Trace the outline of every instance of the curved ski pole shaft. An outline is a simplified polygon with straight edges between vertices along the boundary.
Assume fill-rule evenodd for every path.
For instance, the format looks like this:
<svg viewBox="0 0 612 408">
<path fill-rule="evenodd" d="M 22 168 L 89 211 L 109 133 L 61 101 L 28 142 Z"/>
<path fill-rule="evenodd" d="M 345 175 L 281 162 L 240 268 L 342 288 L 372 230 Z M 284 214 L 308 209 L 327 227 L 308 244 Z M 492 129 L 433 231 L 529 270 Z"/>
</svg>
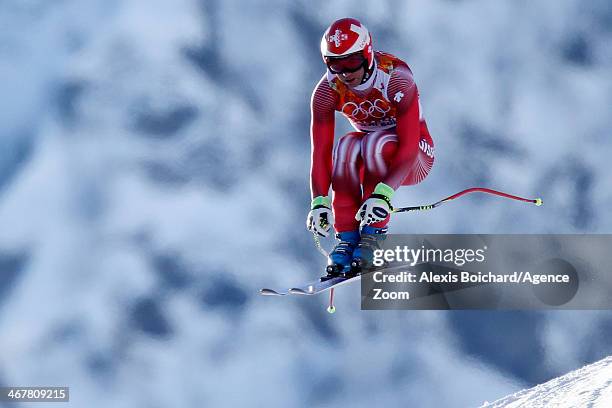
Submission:
<svg viewBox="0 0 612 408">
<path fill-rule="evenodd" d="M 415 211 L 424 211 L 433 209 L 444 203 L 443 201 L 442 201 L 432 204 L 416 206 L 403 207 L 399 208 L 395 208 L 391 211 L 394 213 L 404 212 Z"/>
<path fill-rule="evenodd" d="M 333 286 L 330 290 L 330 292 L 329 305 L 327 309 L 328 313 L 332 314 L 336 311 L 335 307 L 333 303 L 334 295 L 334 290 Z"/>
<path fill-rule="evenodd" d="M 464 195 L 476 192 L 486 193 L 499 196 L 510 199 L 531 203 L 535 204 L 536 206 L 540 206 L 544 203 L 541 198 L 531 199 L 513 195 L 503 192 L 491 189 L 479 187 L 475 187 L 466 189 L 445 198 L 435 203 L 427 205 L 403 207 L 399 208 L 395 208 L 391 211 L 395 213 L 401 212 L 430 210 Z"/>
</svg>

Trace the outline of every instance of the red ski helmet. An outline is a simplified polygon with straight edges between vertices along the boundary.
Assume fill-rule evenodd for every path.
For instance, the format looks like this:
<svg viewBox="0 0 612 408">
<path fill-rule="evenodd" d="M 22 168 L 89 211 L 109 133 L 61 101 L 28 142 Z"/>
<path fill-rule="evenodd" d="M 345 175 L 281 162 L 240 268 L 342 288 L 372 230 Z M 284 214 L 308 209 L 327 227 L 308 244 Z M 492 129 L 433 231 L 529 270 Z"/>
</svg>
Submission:
<svg viewBox="0 0 612 408">
<path fill-rule="evenodd" d="M 326 65 L 331 59 L 344 57 L 353 54 L 359 53 L 363 56 L 367 63 L 367 69 L 371 69 L 374 61 L 374 56 L 371 36 L 366 27 L 357 20 L 352 18 L 343 18 L 332 23 L 324 33 L 321 42 L 321 52 Z"/>
</svg>

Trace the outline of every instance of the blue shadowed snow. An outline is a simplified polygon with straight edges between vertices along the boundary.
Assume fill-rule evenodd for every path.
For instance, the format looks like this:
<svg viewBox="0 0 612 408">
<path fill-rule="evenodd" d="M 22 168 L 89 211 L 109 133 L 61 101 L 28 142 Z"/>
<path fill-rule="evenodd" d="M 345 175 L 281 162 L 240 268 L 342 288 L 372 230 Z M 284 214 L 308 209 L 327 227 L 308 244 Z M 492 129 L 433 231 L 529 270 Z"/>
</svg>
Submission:
<svg viewBox="0 0 612 408">
<path fill-rule="evenodd" d="M 164 312 L 162 299 L 156 298 L 144 298 L 138 300 L 132 307 L 130 319 L 131 319 L 131 324 L 137 329 L 148 335 L 159 338 L 166 338 L 172 335 L 172 331 L 170 323 Z"/>
<path fill-rule="evenodd" d="M 4 253 L 0 253 L 0 307 L 4 304 L 6 300 L 10 295 L 11 291 L 15 289 L 20 277 L 23 273 L 24 268 L 27 262 L 28 257 L 24 254 Z"/>
</svg>

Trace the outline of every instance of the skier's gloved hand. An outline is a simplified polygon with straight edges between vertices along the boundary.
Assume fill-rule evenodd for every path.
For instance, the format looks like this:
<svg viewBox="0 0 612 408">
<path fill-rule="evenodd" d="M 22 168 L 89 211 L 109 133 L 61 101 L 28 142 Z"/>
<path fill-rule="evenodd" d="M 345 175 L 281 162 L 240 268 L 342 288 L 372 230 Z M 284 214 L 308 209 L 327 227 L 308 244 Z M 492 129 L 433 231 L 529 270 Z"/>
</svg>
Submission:
<svg viewBox="0 0 612 408">
<path fill-rule="evenodd" d="M 333 218 L 332 214 L 330 201 L 328 197 L 318 196 L 312 200 L 311 206 L 311 210 L 308 215 L 306 223 L 307 229 L 321 236 L 326 237 L 329 235 L 330 226 L 333 222 Z"/>
<path fill-rule="evenodd" d="M 360 227 L 382 221 L 386 219 L 388 215 L 392 212 L 393 208 L 391 204 L 391 199 L 394 193 L 393 188 L 381 182 L 377 184 L 373 193 L 362 205 L 356 214 L 355 219 L 360 222 Z"/>
</svg>

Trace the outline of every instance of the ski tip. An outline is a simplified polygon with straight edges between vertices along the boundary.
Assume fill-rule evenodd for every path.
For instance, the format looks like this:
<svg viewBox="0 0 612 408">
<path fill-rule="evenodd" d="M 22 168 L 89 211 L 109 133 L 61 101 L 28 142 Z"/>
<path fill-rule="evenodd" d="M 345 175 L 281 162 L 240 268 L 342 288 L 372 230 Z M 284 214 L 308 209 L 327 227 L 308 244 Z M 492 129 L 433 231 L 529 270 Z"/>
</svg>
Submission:
<svg viewBox="0 0 612 408">
<path fill-rule="evenodd" d="M 264 296 L 283 296 L 287 294 L 285 293 L 280 293 L 274 290 L 266 288 L 262 288 L 264 289 L 260 289 L 260 294 Z"/>
<path fill-rule="evenodd" d="M 300 288 L 293 288 L 289 289 L 289 293 L 293 294 L 306 295 L 311 295 L 317 293 L 316 288 L 314 284 L 310 284 L 310 285 Z"/>
<path fill-rule="evenodd" d="M 289 288 L 289 293 L 293 294 L 302 295 L 309 295 L 310 293 L 299 288 L 291 288 L 290 290 Z"/>
</svg>

